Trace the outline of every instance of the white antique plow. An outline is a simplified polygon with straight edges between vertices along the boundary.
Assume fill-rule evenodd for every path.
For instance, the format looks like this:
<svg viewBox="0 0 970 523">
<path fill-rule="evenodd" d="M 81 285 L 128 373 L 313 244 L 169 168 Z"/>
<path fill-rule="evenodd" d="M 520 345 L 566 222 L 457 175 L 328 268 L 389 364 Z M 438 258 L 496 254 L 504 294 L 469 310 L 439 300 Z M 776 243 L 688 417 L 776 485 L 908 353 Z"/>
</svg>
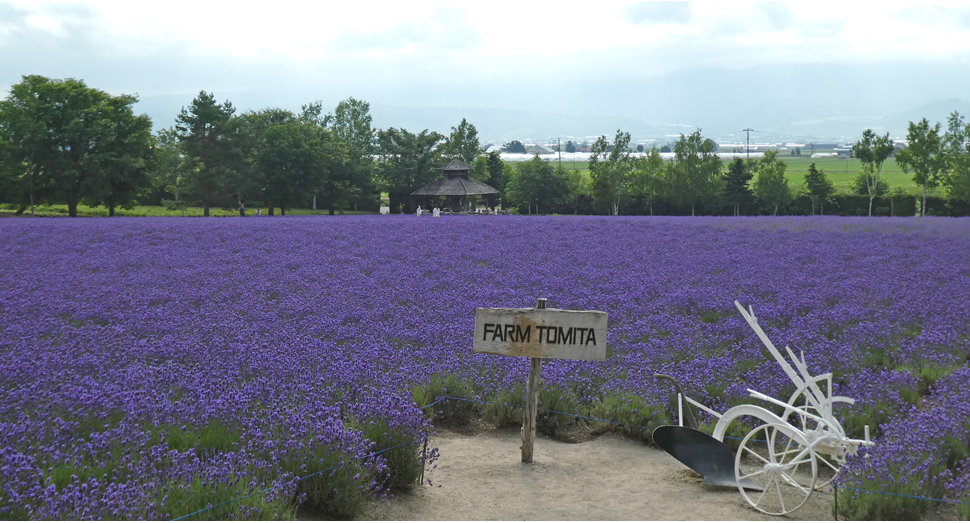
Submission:
<svg viewBox="0 0 970 523">
<path fill-rule="evenodd" d="M 735 305 L 797 388 L 786 403 L 751 389 L 747 389 L 753 398 L 767 402 L 777 407 L 776 411 L 753 404 L 738 405 L 721 414 L 686 396 L 672 377 L 658 374 L 654 376 L 674 381 L 678 392 L 679 426 L 660 427 L 654 431 L 654 441 L 662 448 L 686 465 L 703 475 L 706 484 L 737 486 L 745 500 L 758 511 L 773 515 L 787 514 L 799 508 L 808 498 L 813 490 L 828 485 L 837 475 L 847 456 L 855 453 L 860 446 L 872 446 L 867 425 L 864 440 L 848 438 L 843 428 L 833 415 L 833 407 L 836 402 L 855 404 L 852 398 L 832 395 L 832 373 L 813 377 L 808 370 L 802 352 L 800 360 L 788 347 L 784 348 L 794 367 L 782 355 L 762 330 L 751 308 L 746 310 L 735 300 Z M 756 427 L 743 438 L 736 456 L 723 442 L 728 427 L 741 416 L 757 419 Z M 712 437 L 700 432 L 684 400 L 717 418 Z"/>
</svg>

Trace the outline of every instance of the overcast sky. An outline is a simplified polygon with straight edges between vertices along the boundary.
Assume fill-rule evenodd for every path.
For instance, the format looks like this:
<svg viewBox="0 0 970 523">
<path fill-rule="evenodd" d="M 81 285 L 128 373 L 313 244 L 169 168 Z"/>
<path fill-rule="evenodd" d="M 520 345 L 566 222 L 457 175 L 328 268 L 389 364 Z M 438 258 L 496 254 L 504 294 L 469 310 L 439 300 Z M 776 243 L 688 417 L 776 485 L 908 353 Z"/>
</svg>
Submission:
<svg viewBox="0 0 970 523">
<path fill-rule="evenodd" d="M 204 89 L 232 102 L 241 110 L 275 106 L 299 109 L 299 104 L 319 99 L 328 107 L 349 96 L 369 101 L 377 127 L 427 125 L 405 108 L 453 108 L 448 117 L 463 113 L 489 120 L 488 132 L 505 135 L 517 110 L 521 121 L 542 120 L 542 115 L 574 115 L 573 126 L 624 124 L 694 126 L 721 133 L 746 127 L 777 128 L 794 136 L 846 121 L 870 122 L 931 103 L 970 98 L 970 8 L 957 3 L 933 5 L 881 2 L 500 2 L 458 4 L 453 2 L 196 2 L 0 2 L 0 96 L 24 74 L 79 78 L 110 93 L 137 93 L 158 127 L 171 125 L 176 111 Z M 587 129 L 588 134 L 611 133 L 611 129 Z"/>
</svg>

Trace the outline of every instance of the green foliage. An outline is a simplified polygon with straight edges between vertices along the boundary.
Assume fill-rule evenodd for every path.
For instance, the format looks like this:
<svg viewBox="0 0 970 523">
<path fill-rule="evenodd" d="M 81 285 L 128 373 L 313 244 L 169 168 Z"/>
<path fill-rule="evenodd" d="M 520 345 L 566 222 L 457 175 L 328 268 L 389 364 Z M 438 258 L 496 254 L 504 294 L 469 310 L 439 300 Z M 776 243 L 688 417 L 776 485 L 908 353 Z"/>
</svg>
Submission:
<svg viewBox="0 0 970 523">
<path fill-rule="evenodd" d="M 555 437 L 561 434 L 570 427 L 580 421 L 580 418 L 571 415 L 582 411 L 574 391 L 552 386 L 542 386 L 539 391 L 539 398 L 536 425 L 537 431 Z"/>
<path fill-rule="evenodd" d="M 958 112 L 953 112 L 948 119 L 948 129 L 943 138 L 943 150 L 946 174 L 943 182 L 947 190 L 947 195 L 950 200 L 970 204 L 970 151 L 967 150 L 970 143 L 970 126 Z"/>
<path fill-rule="evenodd" d="M 372 125 L 372 117 L 369 112 L 370 106 L 368 102 L 351 97 L 338 103 L 332 118 L 328 119 L 329 128 L 339 140 L 343 141 L 351 152 L 353 157 L 369 156 L 375 152 L 375 131 Z"/>
<path fill-rule="evenodd" d="M 191 483 L 170 483 L 159 488 L 157 498 L 153 500 L 159 513 L 171 518 L 181 517 L 249 495 L 262 489 L 243 484 L 237 480 L 232 486 L 208 483 L 197 477 Z M 238 519 L 244 514 L 248 520 L 294 520 L 296 515 L 295 501 L 270 490 L 267 494 L 249 496 L 242 500 L 205 511 L 197 515 L 183 519 L 187 521 L 214 520 L 219 521 Z"/>
<path fill-rule="evenodd" d="M 282 469 L 296 477 L 306 477 L 294 484 L 296 489 L 295 494 L 305 494 L 307 505 L 336 518 L 349 518 L 358 515 L 367 501 L 372 497 L 375 469 L 370 465 L 373 458 L 362 459 L 336 451 L 328 446 L 317 444 L 314 437 L 310 436 L 301 442 L 303 449 L 299 452 L 285 452 L 280 454 L 278 461 Z M 267 478 L 271 481 L 279 478 Z"/>
<path fill-rule="evenodd" d="M 184 210 L 188 203 L 183 197 L 186 193 L 186 182 L 190 172 L 191 166 L 174 128 L 167 128 L 159 131 L 155 137 L 154 160 L 149 179 L 151 189 L 164 191 L 174 196 L 170 204 L 162 204 L 173 209 Z"/>
<path fill-rule="evenodd" d="M 852 155 L 859 159 L 862 165 L 862 170 L 854 182 L 853 187 L 859 194 L 868 194 L 870 198 L 869 215 L 872 216 L 872 201 L 877 196 L 886 194 L 889 190 L 889 184 L 881 179 L 881 173 L 884 162 L 894 152 L 894 145 L 887 132 L 885 136 L 878 136 L 870 129 L 866 129 L 863 133 L 863 138 L 852 146 Z"/>
<path fill-rule="evenodd" d="M 486 196 L 486 203 L 489 208 L 494 207 L 498 202 L 500 195 L 504 193 L 506 184 L 506 179 L 504 175 L 506 165 L 498 151 L 493 151 L 476 158 L 471 176 L 497 190 L 500 194 Z"/>
<path fill-rule="evenodd" d="M 870 166 L 864 165 L 862 170 L 855 177 L 851 186 L 851 190 L 854 194 L 871 196 L 874 200 L 874 196 L 886 196 L 890 191 L 890 186 L 888 182 L 881 178 L 877 177 L 873 177 Z"/>
<path fill-rule="evenodd" d="M 317 125 L 294 120 L 269 127 L 262 134 L 258 151 L 255 156 L 255 161 L 263 177 L 263 195 L 266 202 L 279 207 L 282 215 L 292 203 L 297 201 L 303 194 L 312 193 L 314 189 L 324 184 L 328 170 L 325 153 L 333 150 L 327 142 L 330 135 Z"/>
<path fill-rule="evenodd" d="M 590 179 L 577 169 L 571 169 L 568 174 L 569 185 L 570 203 L 573 208 L 574 214 L 579 214 L 579 206 L 582 199 L 589 196 L 591 189 Z"/>
<path fill-rule="evenodd" d="M 716 153 L 716 146 L 711 139 L 702 139 L 701 131 L 698 130 L 687 136 L 682 135 L 674 147 L 675 165 L 668 173 L 668 193 L 674 204 L 690 207 L 692 216 L 696 214 L 697 205 L 711 204 L 722 191 L 720 184 L 722 181 L 720 177 L 722 164 Z"/>
<path fill-rule="evenodd" d="M 648 205 L 652 216 L 654 202 L 663 196 L 665 188 L 665 166 L 662 158 L 656 148 L 652 148 L 647 156 L 637 158 L 633 160 L 633 171 L 630 176 L 629 189 L 630 196 L 643 199 Z"/>
<path fill-rule="evenodd" d="M 564 169 L 560 167 L 553 167 L 550 163 L 543 160 L 536 154 L 532 160 L 520 163 L 516 168 L 515 174 L 506 187 L 506 194 L 511 203 L 531 207 L 535 205 L 537 214 L 543 211 L 550 212 L 553 208 L 570 201 L 570 180 Z"/>
<path fill-rule="evenodd" d="M 512 140 L 512 141 L 503 145 L 503 150 L 504 150 L 510 153 L 526 153 L 527 151 L 524 145 L 520 141 L 516 140 Z"/>
<path fill-rule="evenodd" d="M 474 385 L 462 381 L 453 375 L 443 375 L 434 373 L 428 383 L 418 386 L 412 390 L 412 397 L 417 405 L 421 407 L 426 407 L 425 412 L 433 420 L 447 420 L 461 425 L 466 424 L 476 415 L 480 412 L 480 404 L 475 402 L 446 399 L 432 406 L 428 406 L 444 396 L 455 398 L 471 399 L 474 394 Z"/>
<path fill-rule="evenodd" d="M 824 204 L 835 191 L 834 183 L 826 176 L 824 171 L 816 168 L 814 161 L 810 166 L 805 176 L 805 184 L 810 198 L 812 202 L 812 213 L 814 216 L 816 204 L 819 206 L 820 214 L 824 214 Z"/>
<path fill-rule="evenodd" d="M 366 438 L 374 443 L 374 448 L 379 450 L 390 449 L 379 454 L 386 462 L 387 468 L 378 480 L 379 484 L 395 490 L 409 490 L 418 484 L 423 465 L 420 447 L 424 442 L 414 442 L 409 435 L 390 428 L 386 420 L 376 420 L 374 421 L 353 423 L 352 426 L 360 430 Z"/>
<path fill-rule="evenodd" d="M 405 207 L 404 212 L 410 212 L 408 197 L 414 190 L 433 181 L 439 177 L 438 152 L 439 142 L 445 137 L 438 133 L 425 130 L 415 134 L 403 129 L 390 128 L 378 132 L 378 149 L 381 155 L 381 163 L 379 171 L 382 189 L 389 193 L 391 210 L 397 210 L 402 203 Z"/>
<path fill-rule="evenodd" d="M 753 193 L 749 186 L 750 182 L 753 177 L 753 173 L 749 170 L 741 158 L 736 157 L 731 163 L 724 177 L 725 182 L 724 193 L 728 201 L 734 205 L 734 212 L 735 216 L 740 215 L 740 208 L 741 204 L 750 199 Z"/>
<path fill-rule="evenodd" d="M 320 177 L 322 181 L 317 189 L 308 192 L 321 195 L 330 215 L 334 215 L 338 204 L 348 207 L 353 206 L 356 210 L 356 204 L 367 194 L 374 195 L 378 192 L 375 180 L 375 171 L 372 156 L 376 151 L 376 132 L 372 126 L 369 103 L 351 97 L 337 104 L 333 117 L 329 116 L 322 121 L 329 132 L 323 132 L 320 124 L 317 123 L 316 146 L 321 156 L 320 171 L 325 174 Z M 302 121 L 316 123 L 315 119 L 303 117 Z"/>
<path fill-rule="evenodd" d="M 488 422 L 498 426 L 521 424 L 523 415 L 525 391 L 524 385 L 514 387 L 509 390 L 503 390 L 483 408 L 482 415 L 484 419 Z"/>
<path fill-rule="evenodd" d="M 470 165 L 481 155 L 484 151 L 479 142 L 477 131 L 474 125 L 469 123 L 463 118 L 460 124 L 456 127 L 451 128 L 451 133 L 441 148 L 441 154 L 448 158 L 456 158 Z"/>
<path fill-rule="evenodd" d="M 773 214 L 777 215 L 779 210 L 785 207 L 793 198 L 785 174 L 787 165 L 777 158 L 777 151 L 766 151 L 765 155 L 754 163 L 757 175 L 753 185 L 754 194 L 766 207 L 773 210 Z"/>
<path fill-rule="evenodd" d="M 5 201 L 12 201 L 20 199 L 19 190 L 18 183 L 18 172 L 22 167 L 15 159 L 15 146 L 0 133 L 0 202 Z"/>
<path fill-rule="evenodd" d="M 606 210 L 609 215 L 619 215 L 620 200 L 629 195 L 633 162 L 629 152 L 630 134 L 625 133 L 618 129 L 613 142 L 609 143 L 605 136 L 600 136 L 592 146 L 589 164 L 590 175 L 592 183 L 594 206 Z"/>
<path fill-rule="evenodd" d="M 54 80 L 39 75 L 26 75 L 19 84 L 12 85 L 8 98 L 0 102 L 0 132 L 6 145 L 7 165 L 26 166 L 19 184 L 33 202 L 35 194 L 59 193 L 67 202 L 70 216 L 75 216 L 78 203 L 84 198 L 95 203 L 105 202 L 113 215 L 115 205 L 131 205 L 138 189 L 145 184 L 146 172 L 151 154 L 151 120 L 145 115 L 135 116 L 132 108 L 138 98 L 130 95 L 112 96 L 105 92 L 86 86 L 84 82 L 76 79 Z"/>
<path fill-rule="evenodd" d="M 599 402 L 592 405 L 589 409 L 589 417 L 612 421 L 620 424 L 597 422 L 591 422 L 595 430 L 618 430 L 622 433 L 644 441 L 651 441 L 653 429 L 672 422 L 663 406 L 647 404 L 641 396 L 625 392 L 618 392 L 604 395 Z"/>
<path fill-rule="evenodd" d="M 186 181 L 187 190 L 204 206 L 204 216 L 209 216 L 209 207 L 213 204 L 227 182 L 232 170 L 241 168 L 241 157 L 238 139 L 238 121 L 233 118 L 235 110 L 229 100 L 221 104 L 216 102 L 214 96 L 202 90 L 187 109 L 183 107 L 176 119 L 176 129 L 177 135 L 193 167 L 188 173 Z"/>
<path fill-rule="evenodd" d="M 936 503 L 908 497 L 890 496 L 878 493 L 874 494 L 863 492 L 843 490 L 839 498 L 838 514 L 840 519 L 847 520 L 920 520 Z M 868 480 L 864 480 L 861 488 L 878 492 L 888 492 L 885 483 Z M 912 496 L 917 495 L 912 489 L 895 486 L 890 488 L 891 493 Z"/>
<path fill-rule="evenodd" d="M 210 420 L 206 425 L 192 430 L 185 427 L 173 426 L 149 427 L 153 443 L 157 444 L 164 441 L 170 449 L 182 452 L 194 449 L 200 458 L 210 454 L 223 452 L 236 451 L 241 440 L 241 433 L 233 428 L 225 425 L 217 420 Z"/>
<path fill-rule="evenodd" d="M 931 127 L 927 119 L 923 118 L 919 123 L 909 122 L 907 137 L 908 146 L 896 154 L 896 161 L 906 172 L 913 170 L 913 181 L 923 189 L 923 196 L 920 215 L 926 215 L 926 195 L 929 188 L 936 187 L 940 181 L 940 171 L 944 167 L 946 158 L 941 149 L 942 141 L 939 133 L 941 124 L 937 123 Z"/>
</svg>

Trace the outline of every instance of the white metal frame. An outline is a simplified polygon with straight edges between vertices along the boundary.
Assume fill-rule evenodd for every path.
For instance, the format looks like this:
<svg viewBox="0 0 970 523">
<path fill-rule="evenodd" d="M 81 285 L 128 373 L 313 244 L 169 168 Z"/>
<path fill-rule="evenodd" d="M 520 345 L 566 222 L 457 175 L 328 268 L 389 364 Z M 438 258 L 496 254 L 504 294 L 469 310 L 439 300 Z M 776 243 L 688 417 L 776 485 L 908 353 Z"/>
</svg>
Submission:
<svg viewBox="0 0 970 523">
<path fill-rule="evenodd" d="M 836 402 L 855 404 L 855 399 L 832 395 L 832 373 L 814 376 L 809 372 L 802 352 L 800 360 L 787 345 L 785 349 L 794 366 L 785 359 L 763 331 L 751 307 L 747 310 L 736 300 L 735 305 L 769 351 L 795 385 L 797 389 L 787 403 L 751 389 L 747 389 L 751 397 L 785 409 L 781 416 L 761 406 L 749 404 L 735 406 L 721 414 L 684 395 L 686 401 L 717 418 L 712 436 L 722 442 L 729 425 L 740 416 L 750 416 L 764 422 L 746 436 L 738 453 L 735 473 L 742 496 L 756 509 L 767 514 L 779 515 L 788 513 L 800 507 L 812 489 L 828 485 L 845 462 L 845 456 L 855 454 L 860 446 L 873 447 L 874 443 L 869 438 L 869 427 L 865 426 L 865 440 L 848 438 L 842 426 L 834 417 L 833 408 Z M 798 459 L 786 464 L 774 462 L 774 458 L 764 463 L 764 473 L 774 479 L 770 490 L 777 490 L 777 497 L 782 498 L 782 486 L 793 488 L 796 494 L 805 493 L 802 502 L 787 506 L 781 498 L 780 508 L 766 506 L 765 497 L 771 498 L 772 493 L 764 492 L 759 496 L 751 496 L 740 486 L 742 477 L 741 468 L 742 455 L 747 445 L 755 445 L 761 441 L 752 439 L 752 435 L 760 431 L 767 433 L 771 429 L 772 438 L 780 432 L 790 442 L 798 445 Z M 796 466 L 810 463 L 811 478 L 808 488 L 793 479 Z M 819 483 L 818 461 L 834 473 L 832 477 Z M 789 421 L 794 416 L 799 420 L 797 426 Z M 820 382 L 824 382 L 825 390 L 820 387 Z M 683 414 L 679 414 L 681 427 Z M 798 405 L 801 399 L 804 405 Z"/>
</svg>

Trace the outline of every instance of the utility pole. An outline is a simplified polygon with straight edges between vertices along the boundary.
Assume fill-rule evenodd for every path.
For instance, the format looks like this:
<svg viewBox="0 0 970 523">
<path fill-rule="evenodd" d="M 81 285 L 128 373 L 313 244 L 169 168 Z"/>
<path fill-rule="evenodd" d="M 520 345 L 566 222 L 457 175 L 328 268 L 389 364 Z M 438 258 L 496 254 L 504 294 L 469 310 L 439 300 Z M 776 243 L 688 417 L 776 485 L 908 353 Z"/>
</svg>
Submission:
<svg viewBox="0 0 970 523">
<path fill-rule="evenodd" d="M 750 131 L 753 131 L 753 129 L 748 128 L 743 130 L 746 134 L 746 159 L 750 159 Z"/>
<path fill-rule="evenodd" d="M 561 156 L 562 149 L 561 144 L 561 138 L 557 138 L 557 142 L 558 146 L 557 147 L 559 159 L 559 165 L 560 169 L 562 167 Z"/>
</svg>

